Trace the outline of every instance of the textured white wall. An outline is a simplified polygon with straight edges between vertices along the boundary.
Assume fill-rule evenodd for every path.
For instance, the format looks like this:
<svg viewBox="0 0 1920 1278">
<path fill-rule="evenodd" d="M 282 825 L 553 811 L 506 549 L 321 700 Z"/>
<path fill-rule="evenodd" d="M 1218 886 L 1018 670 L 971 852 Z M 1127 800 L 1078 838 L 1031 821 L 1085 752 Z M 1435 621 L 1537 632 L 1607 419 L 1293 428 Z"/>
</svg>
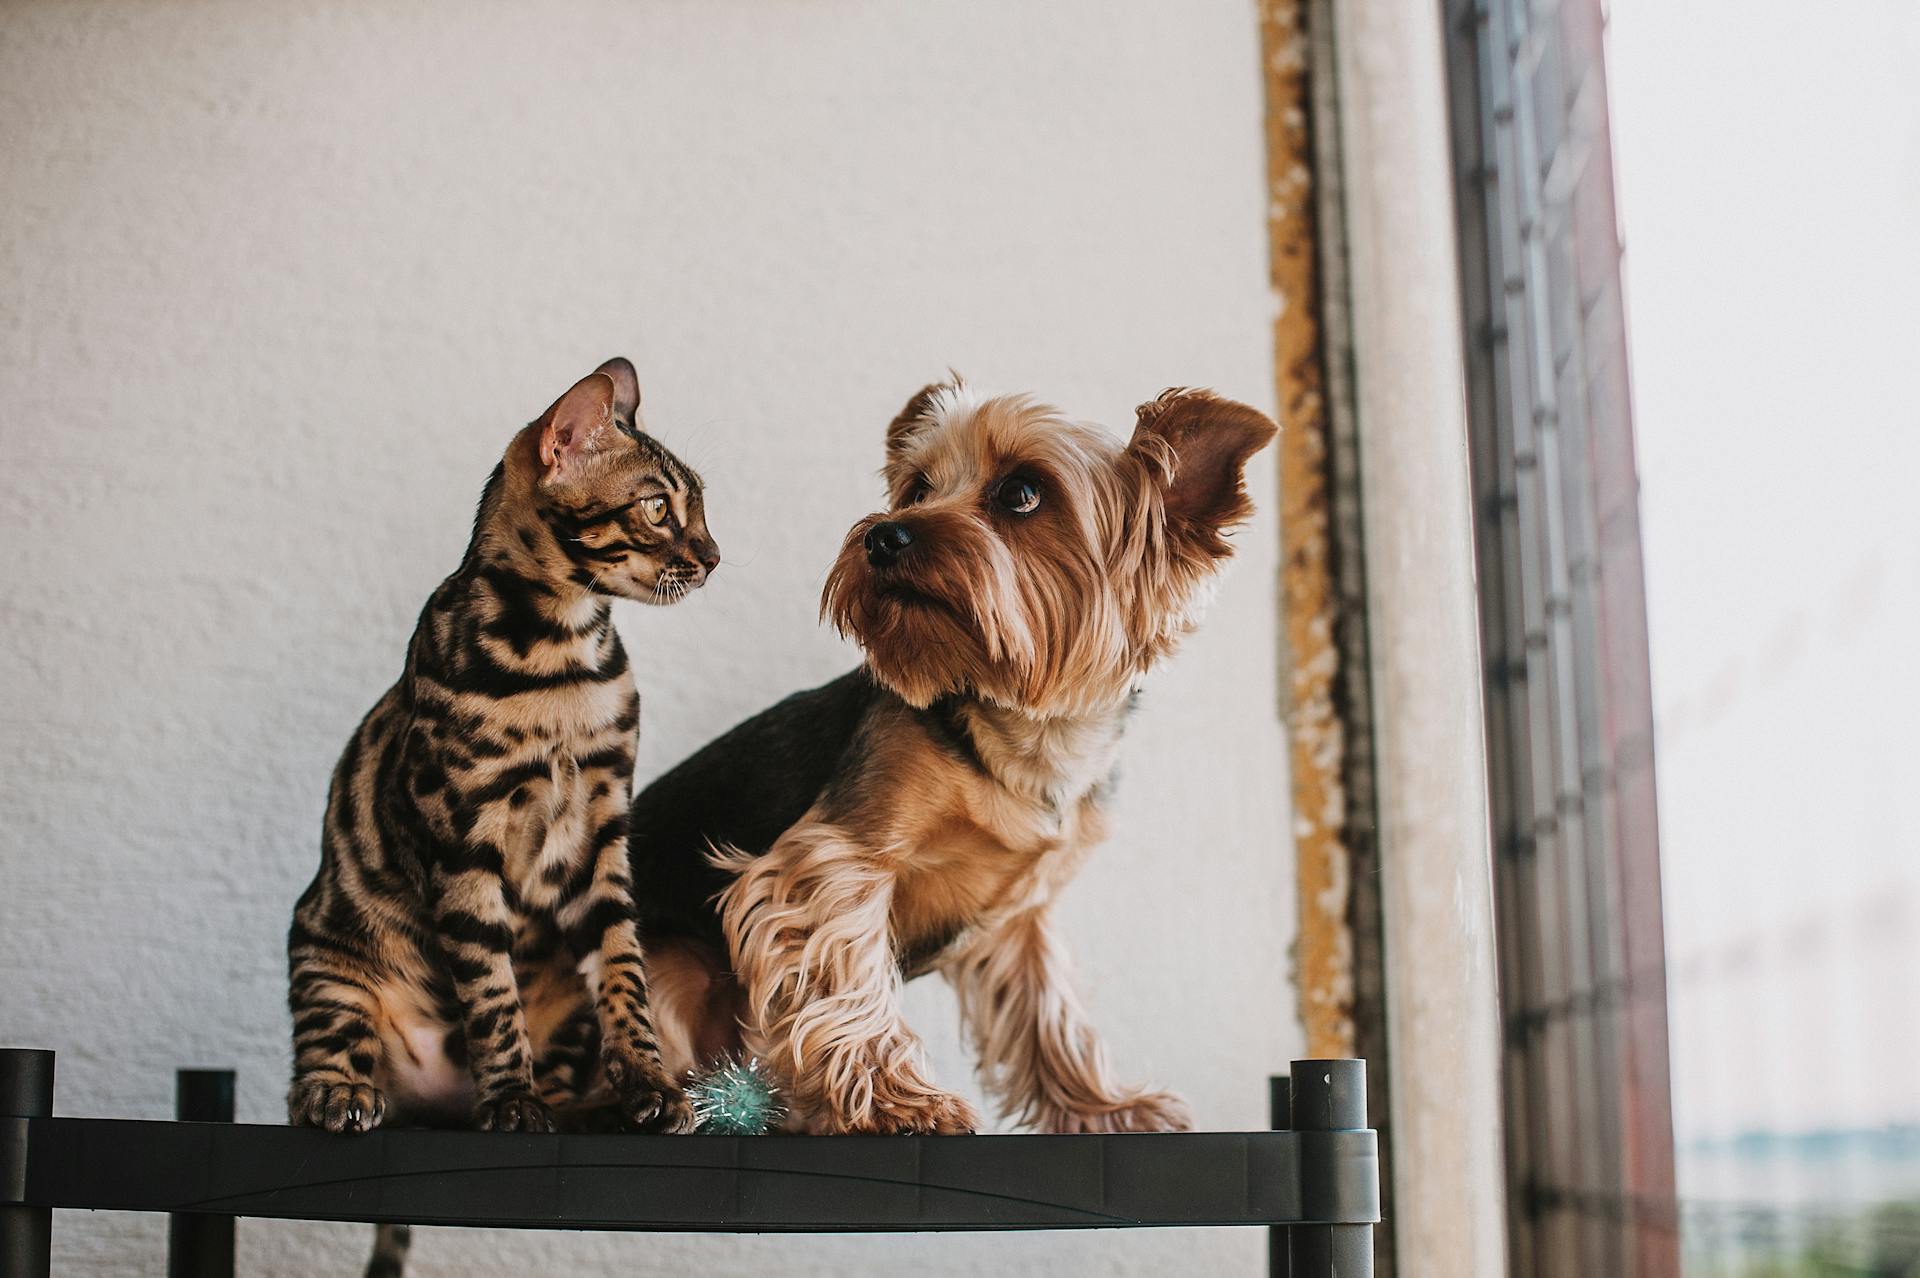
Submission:
<svg viewBox="0 0 1920 1278">
<path fill-rule="evenodd" d="M 1257 36 L 1250 3 L 779 3 L 436 6 L 185 1 L 167 4 L 10 3 L 0 15 L 0 433 L 0 1041 L 58 1048 L 61 1113 L 164 1117 L 176 1065 L 237 1066 L 242 1119 L 278 1122 L 287 1061 L 282 939 L 290 904 L 313 870 L 327 772 L 356 719 L 396 672 L 417 607 L 459 557 L 477 489 L 512 430 L 607 354 L 636 358 L 657 432 L 707 473 L 726 567 L 681 609 L 619 612 L 645 695 L 643 778 L 778 695 L 839 673 L 853 656 L 813 620 L 822 573 L 846 525 L 876 504 L 880 429 L 906 395 L 950 363 L 987 386 L 1032 389 L 1119 429 L 1137 402 L 1176 382 L 1270 403 Z M 1263 1078 L 1299 1049 L 1286 956 L 1293 915 L 1276 679 L 1271 456 L 1255 464 L 1260 514 L 1209 626 L 1155 683 L 1130 743 L 1116 836 L 1067 901 L 1086 994 L 1125 1069 L 1185 1089 L 1208 1127 L 1264 1126 Z M 417 1273 L 1256 1273 L 1258 1231 L 772 1239 L 437 1232 L 420 1235 Z M 160 1219 L 62 1212 L 56 1227 L 60 1273 L 146 1274 L 163 1254 Z M 244 1272 L 345 1273 L 364 1255 L 365 1229 L 244 1221 L 239 1232 Z M 968 1079 L 945 987 L 921 983 L 910 1002 L 947 1081 Z"/>
</svg>

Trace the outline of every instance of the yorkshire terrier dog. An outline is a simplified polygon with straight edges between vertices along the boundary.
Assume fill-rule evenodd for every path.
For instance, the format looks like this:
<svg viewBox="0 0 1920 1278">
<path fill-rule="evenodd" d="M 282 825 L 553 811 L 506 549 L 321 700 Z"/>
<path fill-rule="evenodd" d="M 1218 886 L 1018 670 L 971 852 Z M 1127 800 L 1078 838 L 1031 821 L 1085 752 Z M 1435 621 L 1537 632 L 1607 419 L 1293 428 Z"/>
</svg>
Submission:
<svg viewBox="0 0 1920 1278">
<path fill-rule="evenodd" d="M 938 970 L 955 986 L 986 1084 L 1009 1119 L 1050 1132 L 1165 1131 L 1192 1126 L 1180 1097 L 1118 1082 L 1071 986 L 1051 903 L 1100 839 L 1121 736 L 1141 678 L 1193 628 L 1231 547 L 1223 534 L 1250 514 L 1243 467 L 1277 432 L 1261 412 L 1203 391 L 1171 389 L 1142 407 L 1127 445 L 1023 396 L 982 398 L 957 381 L 925 387 L 887 427 L 885 473 L 890 508 L 854 525 L 826 581 L 821 614 L 864 648 L 865 665 L 828 685 L 793 696 L 725 734 L 643 791 L 634 802 L 630 852 L 664 1057 L 676 1073 L 732 1049 L 757 1053 L 786 1081 L 796 1118 L 813 1132 L 968 1132 L 980 1122 L 969 1103 L 930 1081 L 921 1044 L 900 1013 L 904 981 Z"/>
</svg>

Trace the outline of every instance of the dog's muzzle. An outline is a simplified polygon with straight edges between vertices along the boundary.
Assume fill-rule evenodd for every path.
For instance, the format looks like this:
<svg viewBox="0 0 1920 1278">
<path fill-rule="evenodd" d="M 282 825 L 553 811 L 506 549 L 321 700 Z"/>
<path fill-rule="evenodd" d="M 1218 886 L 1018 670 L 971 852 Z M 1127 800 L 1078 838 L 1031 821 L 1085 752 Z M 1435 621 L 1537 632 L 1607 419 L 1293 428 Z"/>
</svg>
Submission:
<svg viewBox="0 0 1920 1278">
<path fill-rule="evenodd" d="M 876 525 L 866 533 L 863 542 L 870 565 L 879 568 L 889 567 L 895 564 L 913 543 L 913 537 L 906 525 L 893 521 L 886 521 Z"/>
</svg>

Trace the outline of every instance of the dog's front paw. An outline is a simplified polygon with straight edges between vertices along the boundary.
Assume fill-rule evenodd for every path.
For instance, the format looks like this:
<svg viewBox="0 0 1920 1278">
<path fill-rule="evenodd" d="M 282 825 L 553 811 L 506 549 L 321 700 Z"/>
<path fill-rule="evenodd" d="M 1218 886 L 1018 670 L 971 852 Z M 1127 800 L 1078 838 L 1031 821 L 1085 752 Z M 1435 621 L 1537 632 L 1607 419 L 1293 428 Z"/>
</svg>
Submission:
<svg viewBox="0 0 1920 1278">
<path fill-rule="evenodd" d="M 504 1132 L 552 1132 L 555 1128 L 553 1116 L 546 1105 L 530 1093 L 514 1092 L 479 1101 L 474 1110 L 474 1120 L 477 1130 Z"/>
<path fill-rule="evenodd" d="M 1166 1132 L 1190 1131 L 1194 1124 L 1191 1109 L 1183 1099 L 1174 1093 L 1162 1091 L 1134 1094 L 1102 1106 L 1074 1109 L 1057 1109 L 1043 1116 L 1041 1126 L 1047 1131 L 1061 1133 Z"/>
<path fill-rule="evenodd" d="M 958 1135 L 974 1133 L 980 1125 L 979 1113 L 964 1098 L 948 1093 L 933 1092 L 911 1097 L 883 1099 L 876 1097 L 865 1114 L 848 1116 L 836 1129 L 845 1133 Z"/>
<path fill-rule="evenodd" d="M 336 1079 L 299 1078 L 294 1081 L 288 1097 L 289 1118 L 294 1125 L 319 1127 L 335 1133 L 362 1133 L 377 1127 L 385 1116 L 386 1102 L 383 1093 L 372 1085 Z"/>
</svg>

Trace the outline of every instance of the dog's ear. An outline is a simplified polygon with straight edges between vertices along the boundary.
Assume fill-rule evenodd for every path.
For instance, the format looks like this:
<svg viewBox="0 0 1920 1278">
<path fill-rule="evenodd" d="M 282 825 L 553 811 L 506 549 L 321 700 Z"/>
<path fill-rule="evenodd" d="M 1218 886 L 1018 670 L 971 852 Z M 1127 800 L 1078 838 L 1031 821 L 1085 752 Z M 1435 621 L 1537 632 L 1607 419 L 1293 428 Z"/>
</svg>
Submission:
<svg viewBox="0 0 1920 1278">
<path fill-rule="evenodd" d="M 625 357 L 615 356 L 602 363 L 594 372 L 607 377 L 614 385 L 613 412 L 616 422 L 629 429 L 636 427 L 641 394 L 634 365 Z"/>
<path fill-rule="evenodd" d="M 949 368 L 949 379 L 924 386 L 912 397 L 888 425 L 886 433 L 886 448 L 890 460 L 923 427 L 929 422 L 933 403 L 943 394 L 958 390 L 962 384 L 960 376 Z"/>
<path fill-rule="evenodd" d="M 1222 557 L 1231 551 L 1219 532 L 1245 519 L 1253 509 L 1243 486 L 1244 468 L 1249 458 L 1275 438 L 1279 430 L 1267 416 L 1245 404 L 1222 398 L 1209 391 L 1173 387 L 1137 409 L 1137 423 L 1127 451 L 1145 465 L 1159 487 L 1171 530 L 1190 537 L 1209 554 Z"/>
<path fill-rule="evenodd" d="M 606 448 L 613 438 L 618 390 L 613 378 L 598 370 L 581 379 L 546 411 L 536 424 L 540 426 L 539 457 L 546 470 L 545 483 L 565 482 L 585 458 Z"/>
</svg>

